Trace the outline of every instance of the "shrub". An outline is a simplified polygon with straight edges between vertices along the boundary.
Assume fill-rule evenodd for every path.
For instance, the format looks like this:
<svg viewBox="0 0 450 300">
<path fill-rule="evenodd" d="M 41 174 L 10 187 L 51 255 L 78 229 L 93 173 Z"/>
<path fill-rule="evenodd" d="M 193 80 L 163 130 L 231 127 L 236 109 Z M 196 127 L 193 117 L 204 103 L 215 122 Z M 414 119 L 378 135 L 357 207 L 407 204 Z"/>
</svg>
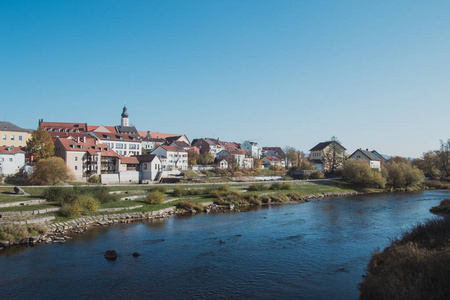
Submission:
<svg viewBox="0 0 450 300">
<path fill-rule="evenodd" d="M 284 194 L 279 192 L 275 194 L 270 197 L 271 198 L 271 202 L 285 202 L 289 200 L 289 198 Z"/>
<path fill-rule="evenodd" d="M 292 185 L 289 183 L 282 183 L 281 188 L 279 189 L 284 190 L 288 190 L 292 189 Z"/>
<path fill-rule="evenodd" d="M 203 211 L 204 209 L 204 208 L 201 204 L 184 201 L 181 201 L 177 203 L 176 206 L 178 209 L 192 210 L 192 209 L 198 212 Z"/>
<path fill-rule="evenodd" d="M 76 202 L 81 208 L 82 210 L 82 214 L 84 215 L 97 212 L 98 207 L 98 203 L 94 198 L 94 197 L 88 194 L 84 194 L 79 196 Z"/>
<path fill-rule="evenodd" d="M 66 203 L 62 205 L 60 213 L 63 216 L 71 218 L 79 217 L 81 215 L 82 209 L 79 205 L 74 203 L 75 204 L 73 204 Z"/>
<path fill-rule="evenodd" d="M 280 190 L 282 185 L 282 184 L 278 182 L 275 182 L 271 184 L 269 189 L 272 190 Z"/>
<path fill-rule="evenodd" d="M 371 169 L 369 164 L 363 160 L 359 160 L 349 159 L 345 164 L 342 170 L 342 175 L 344 179 L 350 183 L 360 187 L 367 188 L 384 188 L 386 181 L 378 170 Z"/>
<path fill-rule="evenodd" d="M 246 195 L 244 198 L 248 203 L 252 205 L 256 205 L 260 206 L 262 203 L 262 202 L 259 196 L 257 195 Z"/>
<path fill-rule="evenodd" d="M 271 198 L 266 196 L 262 196 L 260 197 L 261 201 L 261 202 L 266 204 L 271 202 Z"/>
<path fill-rule="evenodd" d="M 441 201 L 440 205 L 433 207 L 430 210 L 430 212 L 440 214 L 450 214 L 450 199 L 445 199 Z"/>
<path fill-rule="evenodd" d="M 97 175 L 91 175 L 88 180 L 89 183 L 100 183 L 100 177 Z"/>
<path fill-rule="evenodd" d="M 149 193 L 146 198 L 146 202 L 149 204 L 154 205 L 165 203 L 164 202 L 165 197 L 163 193 L 158 191 L 152 191 L 154 192 Z"/>
<path fill-rule="evenodd" d="M 41 196 L 43 198 L 50 202 L 54 202 L 61 203 L 63 200 L 65 195 L 69 189 L 67 188 L 53 187 L 49 187 L 51 188 L 46 188 L 43 192 Z"/>
<path fill-rule="evenodd" d="M 259 191 L 266 190 L 267 188 L 264 184 L 260 184 L 254 183 L 250 185 L 249 184 L 248 190 L 251 191 Z"/>
<path fill-rule="evenodd" d="M 412 165 L 409 161 L 403 161 L 397 162 L 393 161 L 388 164 L 386 168 L 387 182 L 392 188 L 396 189 L 405 188 L 409 188 L 414 187 L 420 185 L 424 181 L 424 177 L 423 172 L 416 167 Z"/>
<path fill-rule="evenodd" d="M 292 192 L 288 194 L 287 197 L 291 199 L 293 201 L 297 201 L 301 199 L 301 195 L 299 193 L 295 192 Z"/>
<path fill-rule="evenodd" d="M 217 186 L 210 188 L 209 193 L 210 196 L 217 198 L 224 196 L 227 196 L 230 192 L 231 190 L 229 185 L 220 185 L 218 186 Z"/>
<path fill-rule="evenodd" d="M 201 195 L 205 193 L 205 190 L 203 189 L 197 189 L 191 188 L 193 189 L 188 189 L 186 192 L 187 195 Z"/>
<path fill-rule="evenodd" d="M 218 198 L 213 201 L 214 204 L 219 205 L 227 205 L 230 203 L 227 200 L 221 197 Z"/>
<path fill-rule="evenodd" d="M 320 179 L 324 177 L 322 173 L 320 171 L 316 171 L 316 172 L 311 173 L 309 177 L 311 179 Z"/>
<path fill-rule="evenodd" d="M 0 226 L 0 240 L 5 240 L 11 242 L 18 242 L 23 239 L 32 236 L 41 235 L 46 233 L 47 229 L 43 226 L 31 224 L 26 225 L 14 224 L 9 224 Z"/>
<path fill-rule="evenodd" d="M 46 185 L 50 184 L 52 185 L 63 182 L 66 182 L 72 179 L 72 175 L 64 160 L 59 157 L 51 157 L 46 159 L 40 159 L 36 164 L 32 176 L 32 183 L 40 185 Z"/>
<path fill-rule="evenodd" d="M 173 193 L 173 196 L 177 197 L 181 197 L 187 194 L 187 192 L 184 188 L 180 186 L 176 186 L 173 190 L 172 195 Z"/>
<path fill-rule="evenodd" d="M 169 189 L 165 186 L 156 186 L 152 188 L 151 191 L 155 192 L 166 193 L 168 190 Z"/>
</svg>

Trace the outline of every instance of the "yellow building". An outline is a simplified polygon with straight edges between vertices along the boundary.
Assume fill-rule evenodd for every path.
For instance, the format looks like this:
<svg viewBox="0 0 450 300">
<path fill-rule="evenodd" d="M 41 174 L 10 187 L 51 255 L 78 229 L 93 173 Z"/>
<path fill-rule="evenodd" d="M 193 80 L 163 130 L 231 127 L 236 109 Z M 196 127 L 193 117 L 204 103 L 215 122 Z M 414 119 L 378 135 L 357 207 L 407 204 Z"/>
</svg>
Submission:
<svg viewBox="0 0 450 300">
<path fill-rule="evenodd" d="M 31 137 L 33 130 L 31 129 L 24 129 L 17 126 L 9 122 L 0 121 L 0 146 L 7 147 L 25 147 L 27 142 Z"/>
</svg>

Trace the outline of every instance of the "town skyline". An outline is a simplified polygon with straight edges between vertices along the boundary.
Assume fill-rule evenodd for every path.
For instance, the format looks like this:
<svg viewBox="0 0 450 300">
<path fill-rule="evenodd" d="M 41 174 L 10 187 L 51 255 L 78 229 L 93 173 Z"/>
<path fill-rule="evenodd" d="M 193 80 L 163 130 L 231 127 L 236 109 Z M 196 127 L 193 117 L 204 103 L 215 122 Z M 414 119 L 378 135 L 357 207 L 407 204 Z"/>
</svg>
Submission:
<svg viewBox="0 0 450 300">
<path fill-rule="evenodd" d="M 84 122 L 95 125 L 118 125 L 121 108 L 126 101 L 130 114 L 130 121 L 140 130 L 184 133 L 190 138 L 211 137 L 229 141 L 254 140 L 261 146 L 291 146 L 306 152 L 317 143 L 336 135 L 347 149 L 374 149 L 383 154 L 416 157 L 439 147 L 439 141 L 450 138 L 445 123 L 445 114 L 450 107 L 448 82 L 450 75 L 448 65 L 450 22 L 445 14 L 450 4 L 445 2 L 422 3 L 396 2 L 361 3 L 356 1 L 310 3 L 292 2 L 248 1 L 244 3 L 195 1 L 137 2 L 131 7 L 120 1 L 73 2 L 69 5 L 52 2 L 25 1 L 20 3 L 4 2 L 0 4 L 0 19 L 2 42 L 0 57 L 4 71 L 0 74 L 2 107 L 1 119 L 25 128 L 35 129 L 39 119 L 54 122 Z"/>
</svg>

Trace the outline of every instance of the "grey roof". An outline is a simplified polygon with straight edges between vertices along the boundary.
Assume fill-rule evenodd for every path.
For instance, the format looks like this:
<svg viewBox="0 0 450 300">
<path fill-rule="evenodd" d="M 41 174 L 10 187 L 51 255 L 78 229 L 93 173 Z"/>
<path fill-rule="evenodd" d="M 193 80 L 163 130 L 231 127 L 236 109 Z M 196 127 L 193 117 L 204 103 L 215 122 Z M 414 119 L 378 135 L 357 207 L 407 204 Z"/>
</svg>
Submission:
<svg viewBox="0 0 450 300">
<path fill-rule="evenodd" d="M 34 131 L 31 129 L 24 129 L 17 126 L 9 122 L 1 121 L 0 122 L 0 130 L 3 131 L 9 131 L 22 132 L 26 132 L 31 133 Z"/>
<path fill-rule="evenodd" d="M 355 153 L 359 151 L 360 152 L 368 158 L 370 159 L 368 160 L 377 161 L 381 161 L 381 160 L 378 156 L 367 150 L 357 149 L 359 150 L 357 150 L 351 155 L 350 156 L 350 157 L 354 155 Z"/>
<path fill-rule="evenodd" d="M 316 151 L 325 149 L 327 146 L 334 142 L 335 143 L 337 144 L 346 150 L 347 149 L 338 143 L 334 141 L 328 141 L 326 142 L 322 142 L 318 144 L 309 150 L 310 151 Z"/>
<path fill-rule="evenodd" d="M 134 156 L 138 159 L 139 163 L 148 162 L 152 162 L 155 157 L 157 157 L 157 155 L 153 154 L 148 154 L 146 155 L 140 155 Z"/>
</svg>

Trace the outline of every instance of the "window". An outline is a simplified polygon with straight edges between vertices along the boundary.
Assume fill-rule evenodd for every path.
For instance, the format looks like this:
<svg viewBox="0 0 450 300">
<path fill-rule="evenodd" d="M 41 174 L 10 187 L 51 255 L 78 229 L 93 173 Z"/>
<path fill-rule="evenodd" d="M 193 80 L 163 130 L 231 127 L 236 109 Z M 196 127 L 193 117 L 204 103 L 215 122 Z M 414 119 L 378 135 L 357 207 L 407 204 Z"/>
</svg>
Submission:
<svg viewBox="0 0 450 300">
<path fill-rule="evenodd" d="M 14 135 L 11 135 L 11 141 L 14 141 L 15 137 Z"/>
<path fill-rule="evenodd" d="M 13 160 L 13 158 L 9 158 L 9 162 L 12 162 Z"/>
<path fill-rule="evenodd" d="M 78 158 L 79 157 L 75 156 L 75 161 L 78 161 Z"/>
<path fill-rule="evenodd" d="M 7 135 L 5 134 L 3 134 L 2 139 L 2 140 L 6 140 L 7 139 Z"/>
<path fill-rule="evenodd" d="M 22 136 L 20 134 L 18 138 L 19 138 L 19 141 L 22 141 Z"/>
<path fill-rule="evenodd" d="M 144 170 L 147 170 L 147 164 L 144 164 Z"/>
<path fill-rule="evenodd" d="M 77 170 L 77 166 L 75 166 L 74 169 Z"/>
</svg>

